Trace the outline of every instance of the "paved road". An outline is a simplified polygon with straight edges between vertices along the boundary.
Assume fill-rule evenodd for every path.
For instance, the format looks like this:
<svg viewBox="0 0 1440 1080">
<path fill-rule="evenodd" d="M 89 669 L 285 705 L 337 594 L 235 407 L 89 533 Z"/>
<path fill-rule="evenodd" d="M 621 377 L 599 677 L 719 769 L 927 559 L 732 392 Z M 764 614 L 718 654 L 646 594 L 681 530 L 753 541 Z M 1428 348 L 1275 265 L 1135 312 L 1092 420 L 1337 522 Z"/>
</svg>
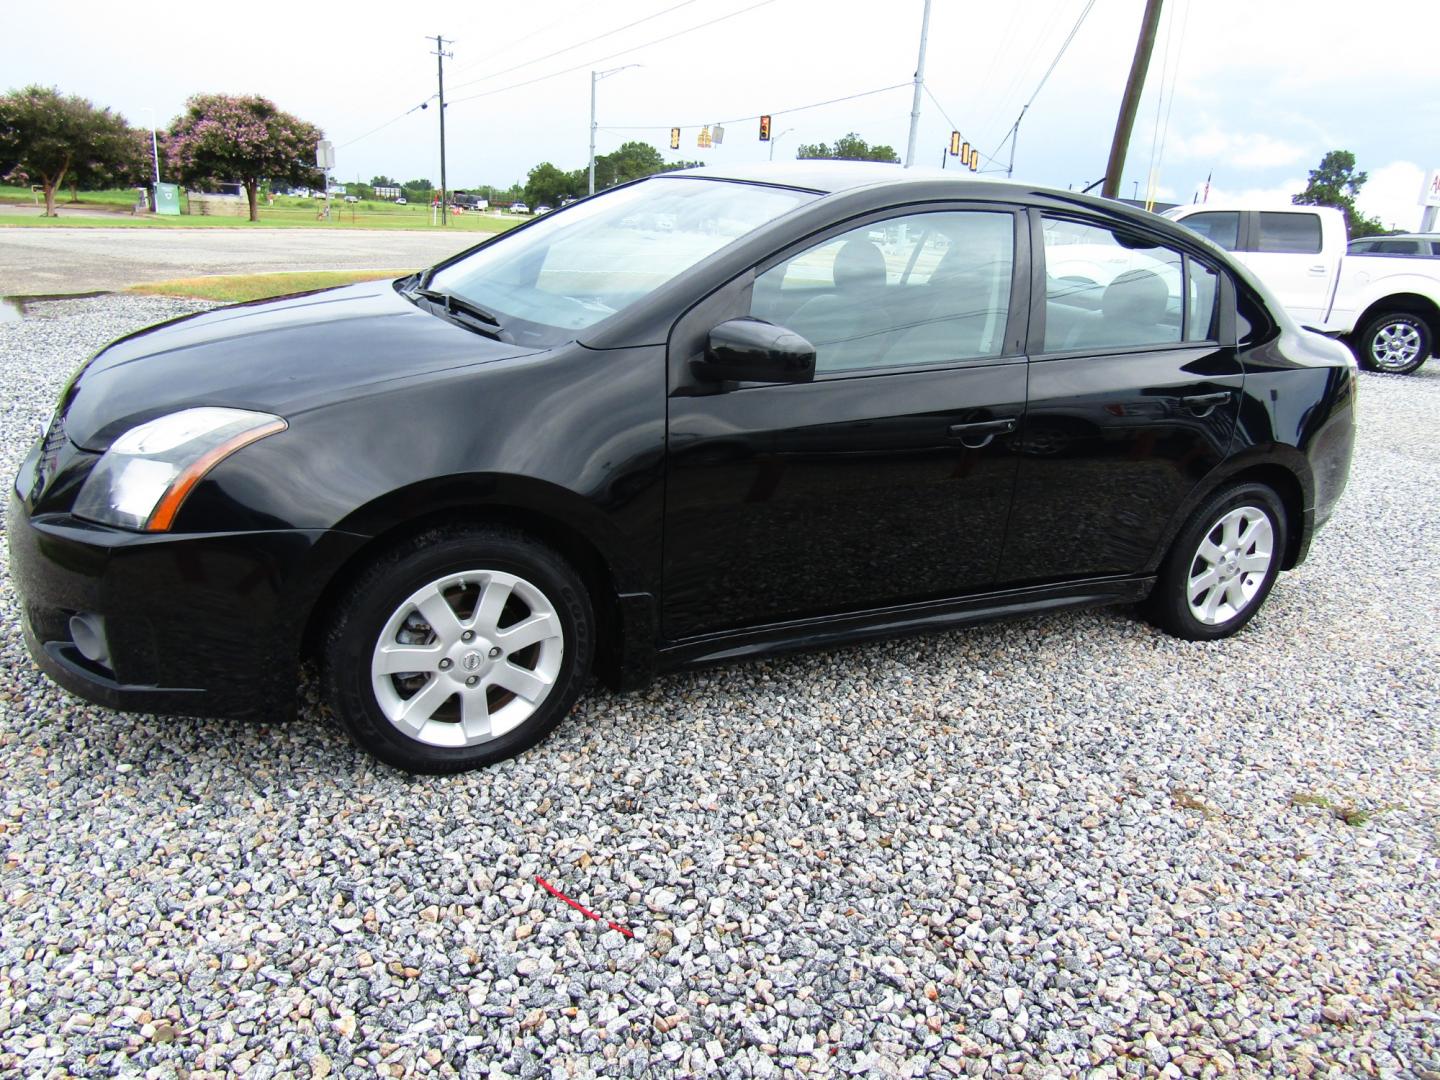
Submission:
<svg viewBox="0 0 1440 1080">
<path fill-rule="evenodd" d="M 0 296 L 117 290 L 143 282 L 197 275 L 317 269 L 403 268 L 424 266 L 486 238 L 483 234 L 379 230 L 349 230 L 330 232 L 308 229 L 162 229 L 87 228 L 81 229 L 0 227 Z"/>
</svg>

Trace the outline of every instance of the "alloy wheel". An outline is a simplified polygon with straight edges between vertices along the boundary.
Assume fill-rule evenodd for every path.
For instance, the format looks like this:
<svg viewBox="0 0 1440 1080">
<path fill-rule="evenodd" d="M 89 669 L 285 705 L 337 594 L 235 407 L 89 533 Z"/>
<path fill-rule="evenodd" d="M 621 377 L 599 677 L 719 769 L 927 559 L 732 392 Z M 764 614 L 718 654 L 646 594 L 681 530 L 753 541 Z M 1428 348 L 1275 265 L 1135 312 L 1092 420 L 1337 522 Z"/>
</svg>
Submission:
<svg viewBox="0 0 1440 1080">
<path fill-rule="evenodd" d="M 1419 356 L 1422 340 L 1420 332 L 1412 323 L 1405 321 L 1388 322 L 1376 330 L 1372 337 L 1370 350 L 1375 366 L 1382 370 L 1395 370 L 1407 368 L 1415 362 Z"/>
<path fill-rule="evenodd" d="M 1274 557 L 1274 528 L 1268 514 L 1257 506 L 1246 505 L 1226 511 L 1207 531 L 1192 560 L 1187 580 L 1186 594 L 1191 614 L 1202 624 L 1213 626 L 1227 623 L 1248 609 L 1261 590 Z"/>
<path fill-rule="evenodd" d="M 435 747 L 465 747 L 493 740 L 514 729 L 536 712 L 554 689 L 564 657 L 565 643 L 561 620 L 553 604 L 535 584 L 513 574 L 479 569 L 445 576 L 419 588 L 398 605 L 384 625 L 372 652 L 371 681 L 378 705 L 391 724 L 408 737 Z"/>
</svg>

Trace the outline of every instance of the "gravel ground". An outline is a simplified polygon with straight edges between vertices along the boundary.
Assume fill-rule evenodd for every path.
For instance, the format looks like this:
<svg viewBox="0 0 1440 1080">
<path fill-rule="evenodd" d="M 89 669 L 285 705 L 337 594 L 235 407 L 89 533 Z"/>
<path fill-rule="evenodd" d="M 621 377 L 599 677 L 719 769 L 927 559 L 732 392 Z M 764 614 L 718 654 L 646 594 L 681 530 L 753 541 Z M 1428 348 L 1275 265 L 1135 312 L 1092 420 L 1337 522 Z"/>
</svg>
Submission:
<svg viewBox="0 0 1440 1080">
<path fill-rule="evenodd" d="M 0 849 L 0 1070 L 29 1075 L 448 1076 L 915 1075 L 1440 1077 L 1440 785 L 1437 781 L 1440 361 L 1414 377 L 1363 377 L 1361 440 L 1348 496 L 1302 570 L 1285 575 L 1252 627 L 1230 642 L 1195 645 L 1164 638 L 1122 610 L 1074 614 L 669 677 L 633 696 L 594 691 L 551 739 L 519 760 L 460 777 L 413 779 L 374 764 L 318 719 L 313 703 L 293 725 L 265 725 L 123 716 L 67 698 L 25 658 L 8 581 L 0 582 Z M 113 298 L 45 305 L 23 323 L 0 325 L 0 465 L 8 479 L 70 369 L 111 335 L 188 307 L 172 301 Z M 536 874 L 635 934 L 633 940 L 586 919 L 542 890 Z"/>
</svg>

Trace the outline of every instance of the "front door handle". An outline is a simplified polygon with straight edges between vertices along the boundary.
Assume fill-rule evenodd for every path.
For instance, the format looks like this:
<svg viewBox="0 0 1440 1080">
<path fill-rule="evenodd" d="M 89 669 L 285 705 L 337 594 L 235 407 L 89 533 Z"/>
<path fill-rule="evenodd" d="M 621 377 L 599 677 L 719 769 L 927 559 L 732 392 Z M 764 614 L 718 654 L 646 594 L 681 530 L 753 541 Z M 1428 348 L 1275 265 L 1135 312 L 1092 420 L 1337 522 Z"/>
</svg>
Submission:
<svg viewBox="0 0 1440 1080">
<path fill-rule="evenodd" d="M 1309 269 L 1309 273 L 1317 276 L 1324 275 L 1328 269 L 1327 265 L 1323 264 L 1318 264 L 1316 265 L 1312 265 Z"/>
<path fill-rule="evenodd" d="M 1209 415 L 1216 408 L 1229 402 L 1233 393 L 1227 390 L 1219 392 L 1185 397 L 1181 398 L 1181 404 L 1202 418 Z"/>
<path fill-rule="evenodd" d="M 1011 433 L 1016 429 L 1017 418 L 1005 418 L 995 420 L 967 423 L 954 424 L 949 427 L 948 433 L 951 438 L 957 439 L 968 448 L 977 449 L 985 447 L 998 435 Z"/>
</svg>

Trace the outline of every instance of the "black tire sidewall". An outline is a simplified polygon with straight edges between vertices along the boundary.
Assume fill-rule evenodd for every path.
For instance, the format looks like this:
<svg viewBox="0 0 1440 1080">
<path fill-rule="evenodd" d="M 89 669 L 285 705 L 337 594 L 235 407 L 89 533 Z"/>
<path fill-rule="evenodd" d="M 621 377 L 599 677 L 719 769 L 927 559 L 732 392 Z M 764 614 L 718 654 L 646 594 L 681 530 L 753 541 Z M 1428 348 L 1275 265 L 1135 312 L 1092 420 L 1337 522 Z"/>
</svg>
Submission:
<svg viewBox="0 0 1440 1080">
<path fill-rule="evenodd" d="M 1278 576 L 1289 539 L 1289 527 L 1281 499 L 1269 486 L 1254 481 L 1227 485 L 1215 493 L 1196 511 L 1178 535 L 1164 563 L 1149 602 L 1151 618 L 1171 634 L 1191 641 L 1214 640 L 1232 635 L 1244 627 L 1263 606 Z M 1189 571 L 1201 542 L 1222 516 L 1243 505 L 1258 506 L 1269 515 L 1274 536 L 1273 559 L 1255 599 L 1243 611 L 1224 623 L 1212 625 L 1201 622 L 1190 612 L 1187 594 Z"/>
<path fill-rule="evenodd" d="M 359 576 L 347 600 L 340 606 L 327 638 L 324 659 L 324 684 L 329 705 L 357 743 L 382 761 L 414 773 L 454 773 L 512 757 L 543 739 L 570 710 L 583 687 L 594 652 L 594 621 L 589 596 L 579 576 L 560 556 L 547 547 L 520 534 L 500 530 L 456 528 L 428 532 L 403 543 L 377 559 Z M 555 685 L 542 705 L 520 725 L 496 739 L 469 748 L 434 747 L 407 737 L 392 724 L 380 708 L 371 685 L 370 668 L 374 646 L 389 617 L 417 589 L 448 574 L 481 570 L 501 571 L 524 578 L 541 590 L 557 611 L 564 634 L 564 654 Z"/>
<path fill-rule="evenodd" d="M 1366 323 L 1358 338 L 1358 351 L 1362 365 L 1368 370 L 1383 374 L 1410 374 L 1426 362 L 1431 353 L 1434 339 L 1430 325 L 1423 317 L 1405 312 L 1401 312 L 1379 316 Z M 1387 325 L 1407 324 L 1417 330 L 1420 336 L 1420 348 L 1418 358 L 1410 364 L 1401 368 L 1379 366 L 1375 360 L 1372 347 L 1377 333 Z"/>
</svg>

